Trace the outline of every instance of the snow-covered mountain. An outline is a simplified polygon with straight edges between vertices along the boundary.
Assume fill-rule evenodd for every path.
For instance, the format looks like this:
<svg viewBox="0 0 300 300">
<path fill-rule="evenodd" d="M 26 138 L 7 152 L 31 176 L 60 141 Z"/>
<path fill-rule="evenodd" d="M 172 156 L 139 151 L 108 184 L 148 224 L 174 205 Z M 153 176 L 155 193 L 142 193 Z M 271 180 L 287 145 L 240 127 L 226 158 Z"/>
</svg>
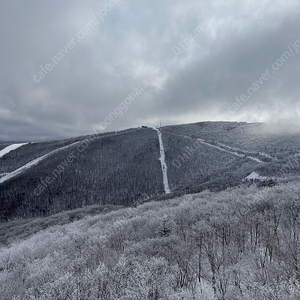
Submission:
<svg viewBox="0 0 300 300">
<path fill-rule="evenodd" d="M 266 125 L 240 123 L 201 123 L 153 128 L 149 127 L 135 128 L 124 131 L 80 137 L 66 140 L 21 144 L 0 145 L 0 300 L 113 299 L 139 300 L 144 299 L 246 299 L 300 299 L 299 269 L 300 209 L 299 199 L 300 171 L 300 134 L 296 132 L 276 132 Z"/>
<path fill-rule="evenodd" d="M 65 210 L 69 210 L 91 205 L 109 204 L 130 206 L 154 199 L 165 199 L 188 193 L 195 193 L 207 189 L 214 191 L 241 184 L 245 184 L 243 180 L 254 171 L 262 177 L 273 177 L 278 181 L 287 180 L 298 180 L 300 173 L 299 163 L 300 159 L 300 135 L 298 130 L 286 130 L 276 131 L 271 125 L 223 122 L 203 122 L 200 123 L 152 128 L 148 127 L 134 128 L 118 132 L 109 132 L 99 135 L 84 136 L 65 140 L 31 143 L 0 145 L 0 220 L 5 221 L 11 218 L 22 218 L 49 215 Z"/>
</svg>

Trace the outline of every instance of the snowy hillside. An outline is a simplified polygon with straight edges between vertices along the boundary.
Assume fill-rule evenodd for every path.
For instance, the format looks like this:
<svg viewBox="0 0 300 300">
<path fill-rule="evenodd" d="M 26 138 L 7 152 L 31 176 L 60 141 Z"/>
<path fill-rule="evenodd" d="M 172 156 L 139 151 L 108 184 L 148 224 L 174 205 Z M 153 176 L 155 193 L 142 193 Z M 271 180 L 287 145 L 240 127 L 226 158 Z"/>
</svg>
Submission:
<svg viewBox="0 0 300 300">
<path fill-rule="evenodd" d="M 22 146 L 28 144 L 26 143 L 21 143 L 19 144 L 13 144 L 8 146 L 1 150 L 0 151 L 0 158 L 1 158 L 5 155 L 12 151 L 17 149 Z"/>
<path fill-rule="evenodd" d="M 54 155 L 60 151 L 70 148 L 70 147 L 78 145 L 79 142 L 77 142 L 70 145 L 57 149 L 46 154 L 26 164 L 20 168 L 8 174 L 1 178 L 0 179 L 0 184 L 13 178 L 16 176 L 26 172 L 27 171 L 31 168 L 37 165 L 43 160 L 47 159 L 48 158 L 52 155 Z M 19 147 L 13 148 L 16 149 L 21 146 L 17 146 Z M 11 151 L 10 149 L 9 153 Z"/>
<path fill-rule="evenodd" d="M 300 134 L 295 131 L 272 131 L 268 125 L 256 123 L 203 122 L 192 124 L 169 126 L 158 128 L 133 128 L 118 132 L 108 132 L 104 134 L 85 136 L 64 140 L 32 143 L 2 147 L 0 161 L 0 221 L 6 221 L 12 218 L 22 218 L 51 215 L 64 210 L 69 210 L 91 205 L 104 205 L 109 204 L 133 206 L 153 199 L 160 200 L 190 193 L 195 193 L 205 190 L 218 191 L 241 184 L 248 184 L 243 180 L 254 171 L 262 177 L 274 178 L 276 182 L 300 179 Z"/>
</svg>

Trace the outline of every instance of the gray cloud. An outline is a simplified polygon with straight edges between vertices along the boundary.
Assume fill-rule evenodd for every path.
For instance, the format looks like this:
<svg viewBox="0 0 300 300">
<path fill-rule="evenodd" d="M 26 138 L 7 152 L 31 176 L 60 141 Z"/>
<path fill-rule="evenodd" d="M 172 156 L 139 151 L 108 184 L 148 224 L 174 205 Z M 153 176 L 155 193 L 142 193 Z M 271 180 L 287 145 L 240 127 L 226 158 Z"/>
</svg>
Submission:
<svg viewBox="0 0 300 300">
<path fill-rule="evenodd" d="M 150 84 L 130 105 L 121 117 L 116 117 L 106 130 L 114 130 L 143 124 L 156 125 L 160 120 L 164 124 L 209 120 L 227 120 L 299 123 L 299 69 L 300 53 L 295 53 L 273 74 L 272 64 L 288 50 L 287 46 L 300 39 L 300 22 L 296 14 L 300 6 L 293 1 L 254 1 L 250 2 L 232 1 L 200 1 L 192 0 L 187 3 L 180 1 L 141 1 L 133 0 L 87 1 L 83 2 L 77 0 L 44 2 L 32 0 L 28 3 L 18 1 L 2 3 L 0 13 L 0 34 L 1 38 L 0 55 L 1 68 L 0 77 L 0 117 L 1 123 L 0 140 L 35 140 L 67 137 L 91 133 L 94 125 L 103 122 L 116 107 L 145 80 Z M 248 100 L 234 110 L 230 109 L 238 97 L 246 93 L 268 68 L 271 75 Z M 34 78 L 48 63 L 53 64 L 53 59 L 62 48 L 68 52 L 41 81 L 35 83 Z M 95 23 L 95 12 L 106 14 L 101 18 L 97 18 L 99 24 Z M 76 33 L 88 31 L 82 40 Z M 198 26 L 202 26 L 203 31 L 192 34 Z M 69 41 L 73 41 L 73 49 L 66 49 Z M 181 51 L 178 56 L 174 51 L 174 46 Z"/>
</svg>

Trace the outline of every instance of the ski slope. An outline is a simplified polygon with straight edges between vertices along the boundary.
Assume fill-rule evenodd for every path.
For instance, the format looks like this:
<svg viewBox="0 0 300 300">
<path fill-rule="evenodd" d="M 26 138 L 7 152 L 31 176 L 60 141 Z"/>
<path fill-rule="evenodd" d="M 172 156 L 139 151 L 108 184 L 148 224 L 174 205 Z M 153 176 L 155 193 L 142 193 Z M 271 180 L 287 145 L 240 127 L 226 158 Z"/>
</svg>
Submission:
<svg viewBox="0 0 300 300">
<path fill-rule="evenodd" d="M 25 172 L 31 168 L 35 166 L 43 160 L 55 154 L 60 151 L 67 149 L 81 142 L 76 142 L 74 143 L 52 151 L 40 157 L 35 159 L 14 171 L 10 173 L 9 173 L 1 178 L 0 179 L 0 184 L 5 182 L 15 177 L 16 176 Z"/>
<path fill-rule="evenodd" d="M 254 161 L 259 163 L 263 163 L 263 161 L 262 161 L 257 158 L 250 156 L 246 156 L 242 154 L 240 154 L 236 152 L 227 150 L 227 149 L 222 148 L 219 146 L 213 145 L 204 141 L 203 139 L 197 139 L 199 142 L 203 144 L 211 147 L 216 149 L 241 158 L 246 158 Z"/>
<path fill-rule="evenodd" d="M 218 146 L 213 145 L 206 142 L 202 139 L 197 139 L 199 142 L 203 144 L 211 147 L 224 152 L 234 155 L 238 157 L 243 158 L 244 156 L 245 155 L 239 154 L 239 153 L 227 150 Z"/>
<path fill-rule="evenodd" d="M 0 151 L 0 158 L 1 158 L 5 155 L 12 151 L 17 149 L 22 146 L 27 144 L 29 143 L 20 143 L 18 144 L 13 144 L 9 146 L 8 146 Z"/>
<path fill-rule="evenodd" d="M 217 142 L 217 144 L 221 146 L 222 147 L 228 148 L 228 149 L 236 151 L 242 152 L 246 154 L 256 155 L 258 153 L 254 152 L 248 151 L 232 147 L 222 143 Z M 279 160 L 275 157 L 272 157 L 272 156 L 263 152 L 259 152 L 258 154 L 265 157 L 269 159 L 275 160 Z"/>
<path fill-rule="evenodd" d="M 196 139 L 205 145 L 212 147 L 219 150 L 242 158 L 243 157 L 259 163 L 263 163 L 263 161 L 255 157 L 249 155 L 249 154 L 254 155 L 258 154 L 257 153 L 232 147 L 222 143 L 216 142 L 215 143 L 219 145 L 219 146 L 211 144 L 202 139 Z M 194 139 L 188 135 L 184 135 L 181 133 L 169 128 L 169 132 L 167 133 L 183 137 L 189 139 Z M 263 156 L 269 159 L 275 160 L 275 161 L 279 160 L 277 158 L 263 152 L 259 152 L 258 155 Z M 235 152 L 238 151 L 242 153 Z"/>
<path fill-rule="evenodd" d="M 156 128 L 152 128 L 157 132 L 159 140 L 160 148 L 160 159 L 163 177 L 163 181 L 165 193 L 168 194 L 172 191 L 170 189 L 169 186 L 167 172 L 167 167 L 165 159 L 165 153 L 162 138 L 161 132 Z"/>
</svg>

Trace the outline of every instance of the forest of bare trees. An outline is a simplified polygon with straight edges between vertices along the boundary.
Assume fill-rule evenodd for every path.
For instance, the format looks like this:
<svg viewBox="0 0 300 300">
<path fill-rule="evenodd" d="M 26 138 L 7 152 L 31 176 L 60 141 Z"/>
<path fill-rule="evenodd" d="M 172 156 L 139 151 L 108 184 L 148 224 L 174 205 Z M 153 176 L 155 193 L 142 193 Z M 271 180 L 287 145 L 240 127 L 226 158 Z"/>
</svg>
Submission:
<svg viewBox="0 0 300 300">
<path fill-rule="evenodd" d="M 159 145 L 156 131 L 151 129 L 125 131 L 120 134 L 112 134 L 105 136 L 100 136 L 92 140 L 82 141 L 70 148 L 63 150 L 33 166 L 30 170 L 0 185 L 0 222 L 17 218 L 26 218 L 51 215 L 59 212 L 97 204 L 134 205 L 145 194 L 149 197 L 163 191 L 163 185 L 161 169 L 159 158 Z M 20 160 L 24 158 L 23 152 L 26 151 L 27 144 L 16 153 L 9 154 L 1 163 L 6 166 L 10 163 L 15 155 L 20 155 Z M 49 179 L 49 184 L 44 183 Z"/>
<path fill-rule="evenodd" d="M 129 208 L 89 217 L 64 225 L 51 226 L 25 239 L 18 237 L 0 250 L 0 274 L 1 300 L 62 299 L 165 299 L 268 300 L 291 300 L 300 298 L 300 220 L 299 216 L 300 208 L 299 184 L 288 183 L 273 187 L 259 188 L 254 186 L 236 188 L 217 193 L 207 192 L 160 202 L 152 202 L 133 208 Z"/>
<path fill-rule="evenodd" d="M 71 145 L 39 162 L 26 171 L 0 184 L 0 222 L 16 219 L 48 216 L 66 210 L 70 210 L 91 205 L 104 205 L 109 204 L 133 206 L 141 200 L 162 197 L 164 190 L 157 133 L 151 128 L 134 128 L 122 131 L 97 134 L 65 140 L 33 143 L 27 144 L 1 157 L 0 162 L 0 178 L 33 160 L 52 151 Z M 171 196 L 200 191 L 207 189 L 215 191 L 242 184 L 244 178 L 254 171 L 263 176 L 277 177 L 281 180 L 292 180 L 299 179 L 300 169 L 300 155 L 298 151 L 300 143 L 299 134 L 265 134 L 262 124 L 233 123 L 223 122 L 201 122 L 201 123 L 173 126 L 167 126 L 160 128 L 165 151 L 169 185 L 172 192 Z M 198 143 L 200 138 L 206 143 Z M 248 159 L 246 155 L 251 155 L 253 159 Z M 220 151 L 219 145 L 226 151 Z"/>
</svg>

